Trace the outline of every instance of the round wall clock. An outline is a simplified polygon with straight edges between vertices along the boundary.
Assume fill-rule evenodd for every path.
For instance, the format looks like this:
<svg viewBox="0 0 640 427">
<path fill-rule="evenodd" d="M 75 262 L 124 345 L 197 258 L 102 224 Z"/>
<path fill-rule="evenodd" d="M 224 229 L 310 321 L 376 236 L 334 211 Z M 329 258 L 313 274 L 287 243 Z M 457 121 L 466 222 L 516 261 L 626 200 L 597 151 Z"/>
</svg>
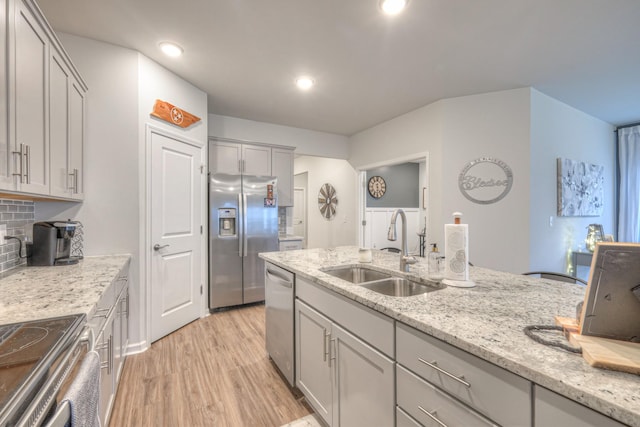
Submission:
<svg viewBox="0 0 640 427">
<path fill-rule="evenodd" d="M 318 206 L 321 214 L 324 218 L 329 220 L 333 218 L 336 212 L 336 208 L 338 201 L 335 188 L 329 183 L 326 183 L 321 186 L 318 196 Z"/>
<path fill-rule="evenodd" d="M 386 190 L 386 184 L 384 179 L 380 176 L 374 176 L 369 179 L 368 184 L 368 188 L 369 194 L 373 197 L 377 199 L 381 197 L 385 194 Z"/>
</svg>

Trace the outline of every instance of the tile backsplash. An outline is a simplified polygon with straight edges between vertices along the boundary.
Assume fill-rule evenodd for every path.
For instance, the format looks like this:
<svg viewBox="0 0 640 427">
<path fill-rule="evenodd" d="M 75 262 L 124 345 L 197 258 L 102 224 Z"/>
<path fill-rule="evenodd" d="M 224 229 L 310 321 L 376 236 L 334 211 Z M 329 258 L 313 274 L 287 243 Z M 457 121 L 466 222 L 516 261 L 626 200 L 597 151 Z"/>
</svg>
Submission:
<svg viewBox="0 0 640 427">
<path fill-rule="evenodd" d="M 6 199 L 0 199 L 0 225 L 6 225 L 7 231 L 7 236 L 14 236 L 24 240 L 26 233 L 30 233 L 31 227 L 35 221 L 35 209 L 33 201 L 12 200 Z M 20 265 L 26 264 L 26 258 L 20 258 L 19 253 L 20 244 L 16 239 L 11 239 L 0 242 L 0 273 Z M 26 249 L 23 244 L 22 251 L 22 255 L 26 255 Z"/>
</svg>

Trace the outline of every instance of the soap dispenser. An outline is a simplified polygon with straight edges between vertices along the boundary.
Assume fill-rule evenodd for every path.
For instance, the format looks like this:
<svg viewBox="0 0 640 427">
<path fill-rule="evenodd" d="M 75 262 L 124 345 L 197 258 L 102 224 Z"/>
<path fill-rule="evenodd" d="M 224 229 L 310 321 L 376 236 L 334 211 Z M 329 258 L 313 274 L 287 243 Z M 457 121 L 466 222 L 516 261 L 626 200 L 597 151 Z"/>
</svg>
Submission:
<svg viewBox="0 0 640 427">
<path fill-rule="evenodd" d="M 432 248 L 428 255 L 428 274 L 430 279 L 437 280 L 441 280 L 443 276 L 441 271 L 440 264 L 441 262 L 440 253 L 437 246 L 437 243 L 430 244 Z"/>
</svg>

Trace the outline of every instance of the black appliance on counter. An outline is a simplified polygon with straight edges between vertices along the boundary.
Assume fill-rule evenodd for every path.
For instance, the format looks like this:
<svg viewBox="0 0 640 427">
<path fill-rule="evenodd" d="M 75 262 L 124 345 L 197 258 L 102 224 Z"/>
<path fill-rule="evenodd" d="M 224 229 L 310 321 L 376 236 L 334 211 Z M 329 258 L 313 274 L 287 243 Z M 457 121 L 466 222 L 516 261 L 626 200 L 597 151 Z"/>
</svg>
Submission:
<svg viewBox="0 0 640 427">
<path fill-rule="evenodd" d="M 33 242 L 30 250 L 27 251 L 27 265 L 32 266 L 43 266 L 62 265 L 77 264 L 80 258 L 76 257 L 70 255 L 72 238 L 79 223 L 72 221 L 52 221 L 50 222 L 38 222 L 33 224 Z"/>
</svg>

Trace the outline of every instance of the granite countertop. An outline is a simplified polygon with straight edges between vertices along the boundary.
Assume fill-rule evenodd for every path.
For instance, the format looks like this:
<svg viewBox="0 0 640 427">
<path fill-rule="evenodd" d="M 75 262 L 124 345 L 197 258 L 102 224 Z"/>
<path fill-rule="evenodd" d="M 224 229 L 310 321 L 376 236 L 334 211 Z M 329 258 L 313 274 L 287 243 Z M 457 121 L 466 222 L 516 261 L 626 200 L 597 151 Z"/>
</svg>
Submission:
<svg viewBox="0 0 640 427">
<path fill-rule="evenodd" d="M 19 267 L 4 274 L 0 280 L 0 324 L 5 324 L 83 313 L 90 318 L 95 307 L 105 290 L 109 286 L 125 264 L 130 260 L 130 255 L 113 255 L 108 256 L 85 257 L 77 265 L 37 267 Z"/>
<path fill-rule="evenodd" d="M 585 288 L 579 285 L 495 271 L 471 266 L 470 277 L 478 286 L 471 288 L 459 288 L 449 287 L 433 292 L 406 298 L 385 296 L 326 274 L 319 269 L 330 266 L 358 264 L 358 247 L 339 247 L 334 249 L 317 249 L 262 253 L 261 258 L 287 269 L 302 277 L 338 293 L 499 366 L 566 397 L 629 425 L 640 427 L 640 377 L 632 374 L 593 368 L 579 355 L 537 343 L 522 333 L 526 325 L 554 325 L 554 316 L 575 317 L 577 304 L 584 299 Z M 428 282 L 426 259 L 419 259 L 408 274 L 399 273 L 399 255 L 373 250 L 373 262 L 366 265 L 379 270 L 390 270 L 419 281 Z"/>
</svg>

